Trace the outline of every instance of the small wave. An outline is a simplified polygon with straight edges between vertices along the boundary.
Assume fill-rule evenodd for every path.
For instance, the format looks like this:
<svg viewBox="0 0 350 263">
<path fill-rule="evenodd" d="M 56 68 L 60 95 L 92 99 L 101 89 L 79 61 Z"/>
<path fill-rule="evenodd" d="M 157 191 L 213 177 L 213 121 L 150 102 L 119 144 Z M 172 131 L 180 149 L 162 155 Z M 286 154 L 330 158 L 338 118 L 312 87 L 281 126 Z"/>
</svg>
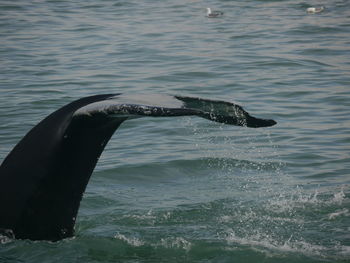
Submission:
<svg viewBox="0 0 350 263">
<path fill-rule="evenodd" d="M 264 236 L 257 234 L 252 236 L 242 237 L 237 236 L 232 229 L 228 234 L 226 239 L 229 244 L 235 243 L 246 246 L 250 246 L 266 248 L 271 250 L 275 250 L 285 252 L 296 252 L 301 253 L 305 255 L 312 256 L 321 256 L 323 251 L 327 250 L 327 248 L 323 246 L 313 244 L 303 241 L 292 241 L 292 236 L 286 241 L 282 243 L 277 242 L 276 240 L 268 236 Z"/>
<path fill-rule="evenodd" d="M 130 1 L 118 1 L 113 4 L 114 7 L 119 7 L 117 8 L 122 7 L 128 7 L 135 6 L 135 3 L 134 3 Z"/>
<path fill-rule="evenodd" d="M 338 32 L 342 33 L 342 29 L 338 27 L 326 26 L 322 26 L 306 25 L 308 26 L 303 25 L 302 27 L 298 27 L 289 31 L 288 34 L 293 35 L 316 35 L 326 33 L 334 33 Z"/>
<path fill-rule="evenodd" d="M 298 67 L 303 66 L 302 61 L 292 60 L 283 59 L 279 58 L 280 59 L 273 59 L 265 61 L 251 63 L 255 67 L 265 67 L 269 68 L 274 67 L 287 67 L 289 68 L 294 67 Z"/>
<path fill-rule="evenodd" d="M 268 202 L 267 207 L 269 210 L 281 213 L 288 211 L 292 211 L 298 209 L 304 209 L 313 207 L 315 208 L 324 206 L 325 207 L 329 207 L 340 206 L 343 202 L 347 200 L 346 196 L 345 196 L 343 188 L 338 192 L 334 193 L 332 197 L 329 194 L 325 193 L 320 194 L 318 189 L 311 193 L 304 193 L 301 188 L 298 187 L 293 194 L 287 196 L 281 193 L 280 195 L 273 198 Z"/>
<path fill-rule="evenodd" d="M 159 218 L 158 217 L 156 214 L 154 214 L 152 210 L 147 211 L 149 212 L 137 212 L 125 215 L 123 215 L 121 219 L 129 224 L 136 224 L 151 225 L 151 226 L 155 225 L 155 224 Z"/>
<path fill-rule="evenodd" d="M 23 11 L 26 9 L 23 5 L 17 4 L 19 5 L 5 4 L 1 4 L 0 7 L 1 10 L 4 11 Z"/>
<path fill-rule="evenodd" d="M 184 250 L 187 252 L 189 252 L 192 246 L 192 243 L 182 237 L 171 237 L 161 238 L 160 241 L 156 242 L 148 241 L 144 241 L 136 237 L 132 236 L 132 237 L 124 235 L 124 234 L 119 233 L 114 236 L 114 238 L 122 241 L 133 247 L 151 246 L 151 247 L 155 248 L 178 249 Z"/>
<path fill-rule="evenodd" d="M 192 244 L 184 238 L 182 237 L 170 237 L 168 238 L 162 238 L 160 242 L 160 245 L 166 248 L 170 248 L 183 249 L 188 252 L 191 248 Z"/>
<path fill-rule="evenodd" d="M 85 4 L 87 5 L 82 5 L 81 8 L 86 9 L 97 9 L 105 7 L 104 5 L 100 4 Z"/>
<path fill-rule="evenodd" d="M 119 233 L 115 235 L 114 238 L 118 239 L 125 242 L 130 245 L 135 247 L 139 247 L 144 245 L 144 242 L 141 240 L 135 237 L 127 237 L 124 235 Z"/>
<path fill-rule="evenodd" d="M 344 188 L 342 187 L 340 191 L 340 192 L 334 194 L 334 196 L 332 200 L 332 202 L 334 202 L 340 204 L 344 201 L 345 197 L 346 197 L 344 192 Z"/>
<path fill-rule="evenodd" d="M 322 245 L 308 242 L 302 239 L 298 240 L 293 238 L 292 234 L 289 239 L 283 242 L 279 242 L 271 236 L 265 235 L 257 234 L 250 236 L 238 236 L 232 229 L 229 230 L 225 239 L 228 243 L 229 246 L 236 244 L 249 247 L 255 250 L 262 250 L 261 252 L 269 254 L 270 257 L 279 256 L 281 254 L 274 252 L 292 253 L 301 254 L 308 257 L 320 259 L 321 257 L 324 261 L 333 260 L 345 260 L 349 258 L 350 252 L 350 247 L 345 245 L 335 245 L 332 247 Z"/>
<path fill-rule="evenodd" d="M 350 214 L 348 209 L 345 208 L 341 210 L 333 213 L 330 213 L 328 218 L 331 220 L 336 218 L 337 217 L 345 215 L 345 216 L 349 216 Z"/>
<path fill-rule="evenodd" d="M 0 244 L 5 244 L 9 243 L 13 241 L 13 238 L 7 237 L 9 236 L 5 236 L 1 234 L 0 235 Z"/>
<path fill-rule="evenodd" d="M 168 237 L 162 238 L 161 237 L 159 241 L 151 240 L 142 240 L 141 238 L 137 237 L 134 235 L 127 235 L 119 233 L 118 233 L 113 237 L 124 242 L 131 246 L 136 247 L 147 246 L 151 246 L 155 248 L 160 248 L 160 247 L 168 249 L 182 249 L 186 251 L 187 252 L 191 249 L 192 245 L 192 243 L 184 238 L 185 237 L 178 236 L 180 237 Z"/>
<path fill-rule="evenodd" d="M 299 53 L 302 55 L 313 55 L 318 57 L 325 56 L 334 56 L 345 55 L 347 52 L 347 50 L 337 50 L 331 47 L 327 48 L 310 48 L 304 49 Z M 322 62 L 321 61 L 311 60 L 304 60 L 307 62 L 312 62 L 309 64 L 313 64 L 323 66 L 333 67 L 331 64 Z"/>
</svg>

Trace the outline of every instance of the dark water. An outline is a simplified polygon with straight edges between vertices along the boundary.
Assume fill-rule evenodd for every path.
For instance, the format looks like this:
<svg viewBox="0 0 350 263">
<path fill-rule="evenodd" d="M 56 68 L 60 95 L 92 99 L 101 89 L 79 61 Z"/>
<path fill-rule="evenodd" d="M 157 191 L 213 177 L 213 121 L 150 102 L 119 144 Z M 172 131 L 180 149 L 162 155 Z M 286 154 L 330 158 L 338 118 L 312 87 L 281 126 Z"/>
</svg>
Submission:
<svg viewBox="0 0 350 263">
<path fill-rule="evenodd" d="M 222 125 L 195 118 L 161 119 L 144 118 L 127 122 L 118 130 L 100 159 L 82 202 L 76 226 L 76 237 L 54 243 L 0 239 L 0 262 L 346 262 L 350 261 L 350 26 L 350 0 L 300 1 L 135 1 L 0 1 L 0 157 L 1 161 L 25 133 L 41 119 L 59 107 L 75 99 L 88 95 L 106 93 L 159 93 L 197 96 L 234 101 L 256 116 L 276 119 L 278 125 L 267 129 L 252 129 Z M 222 18 L 212 19 L 205 17 L 206 6 L 226 12 Z M 310 15 L 306 13 L 306 7 L 325 5 L 324 13 Z"/>
</svg>

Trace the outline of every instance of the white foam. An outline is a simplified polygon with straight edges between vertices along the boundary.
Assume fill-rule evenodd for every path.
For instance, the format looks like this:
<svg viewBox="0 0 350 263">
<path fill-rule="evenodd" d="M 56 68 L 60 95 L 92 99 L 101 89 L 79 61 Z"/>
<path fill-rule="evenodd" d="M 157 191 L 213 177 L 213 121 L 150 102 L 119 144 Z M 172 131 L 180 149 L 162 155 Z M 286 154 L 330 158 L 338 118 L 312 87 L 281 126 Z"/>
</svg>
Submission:
<svg viewBox="0 0 350 263">
<path fill-rule="evenodd" d="M 0 234 L 0 244 L 6 244 L 12 241 L 13 241 L 13 239 L 6 236 Z"/>
<path fill-rule="evenodd" d="M 350 246 L 341 246 L 337 249 L 339 249 L 339 254 L 345 257 L 345 258 L 349 258 L 350 256 Z"/>
<path fill-rule="evenodd" d="M 157 217 L 158 216 L 154 215 L 152 209 L 145 214 L 138 214 L 124 215 L 123 218 L 132 219 L 139 221 L 141 221 L 147 224 L 154 225 L 156 221 Z"/>
<path fill-rule="evenodd" d="M 183 249 L 187 251 L 189 251 L 190 250 L 192 245 L 191 242 L 188 241 L 182 237 L 178 237 L 174 238 L 162 238 L 161 241 L 161 245 L 167 248 L 178 248 Z"/>
<path fill-rule="evenodd" d="M 139 239 L 135 237 L 127 237 L 124 235 L 119 233 L 115 235 L 115 238 L 126 242 L 128 244 L 132 246 L 137 247 L 144 245 L 144 242 Z"/>
<path fill-rule="evenodd" d="M 314 193 L 304 194 L 301 191 L 301 189 L 297 188 L 297 192 L 294 194 L 290 196 L 285 196 L 282 194 L 279 196 L 273 199 L 271 199 L 267 205 L 267 208 L 272 211 L 281 213 L 286 212 L 290 212 L 297 208 L 305 208 L 305 205 L 316 205 L 323 202 L 324 201 L 319 200 L 318 197 L 318 190 L 316 189 Z"/>
<path fill-rule="evenodd" d="M 246 246 L 253 246 L 258 249 L 259 247 L 267 249 L 285 252 L 296 252 L 301 253 L 305 255 L 312 256 L 319 256 L 323 254 L 321 253 L 327 250 L 326 247 L 314 244 L 309 243 L 302 240 L 296 240 L 292 241 L 292 235 L 289 239 L 282 243 L 275 240 L 271 237 L 267 235 L 263 236 L 264 235 L 257 234 L 245 237 L 240 237 L 236 235 L 234 231 L 230 231 L 226 239 L 230 243 L 235 243 Z"/>
<path fill-rule="evenodd" d="M 329 214 L 328 217 L 330 220 L 335 219 L 337 217 L 345 215 L 345 216 L 349 216 L 350 214 L 348 209 L 345 208 L 341 210 L 336 212 L 332 213 Z"/>
<path fill-rule="evenodd" d="M 345 197 L 344 190 L 343 192 L 343 187 L 342 187 L 340 192 L 334 194 L 333 200 L 332 201 L 339 204 L 342 204 L 343 200 L 344 202 Z"/>
</svg>

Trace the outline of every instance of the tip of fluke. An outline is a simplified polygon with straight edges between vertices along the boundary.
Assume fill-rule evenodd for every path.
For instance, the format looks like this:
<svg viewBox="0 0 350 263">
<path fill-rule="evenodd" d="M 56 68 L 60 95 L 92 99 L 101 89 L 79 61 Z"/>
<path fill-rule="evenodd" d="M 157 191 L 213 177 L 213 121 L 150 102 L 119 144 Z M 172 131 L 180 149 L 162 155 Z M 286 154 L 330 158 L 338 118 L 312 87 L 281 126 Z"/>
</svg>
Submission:
<svg viewBox="0 0 350 263">
<path fill-rule="evenodd" d="M 247 119 L 247 127 L 254 128 L 264 127 L 268 127 L 273 126 L 277 124 L 277 122 L 271 119 L 260 119 L 250 116 Z"/>
</svg>

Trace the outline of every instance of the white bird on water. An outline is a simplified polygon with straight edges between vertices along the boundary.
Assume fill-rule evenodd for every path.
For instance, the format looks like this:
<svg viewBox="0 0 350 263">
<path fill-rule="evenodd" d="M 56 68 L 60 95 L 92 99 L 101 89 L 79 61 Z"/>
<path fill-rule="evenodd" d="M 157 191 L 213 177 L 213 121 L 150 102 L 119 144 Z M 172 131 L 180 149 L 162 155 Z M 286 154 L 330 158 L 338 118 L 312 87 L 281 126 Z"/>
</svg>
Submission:
<svg viewBox="0 0 350 263">
<path fill-rule="evenodd" d="M 322 6 L 320 7 L 310 7 L 306 9 L 307 13 L 312 14 L 319 13 L 323 11 L 324 9 L 324 7 Z"/>
<path fill-rule="evenodd" d="M 207 17 L 211 17 L 210 18 L 222 16 L 224 13 L 220 11 L 212 11 L 211 8 L 207 8 Z"/>
</svg>

